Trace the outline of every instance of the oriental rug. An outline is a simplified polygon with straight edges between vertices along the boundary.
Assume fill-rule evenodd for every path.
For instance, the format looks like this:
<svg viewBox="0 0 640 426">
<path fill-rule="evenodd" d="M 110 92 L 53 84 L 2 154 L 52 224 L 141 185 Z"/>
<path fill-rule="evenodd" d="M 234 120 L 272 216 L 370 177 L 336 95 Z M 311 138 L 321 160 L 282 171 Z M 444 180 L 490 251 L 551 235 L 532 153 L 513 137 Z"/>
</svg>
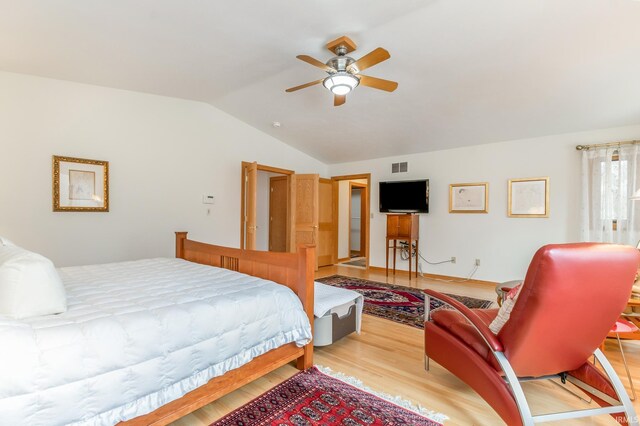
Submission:
<svg viewBox="0 0 640 426">
<path fill-rule="evenodd" d="M 382 394 L 375 394 L 358 380 L 321 367 L 314 367 L 296 374 L 287 380 L 214 423 L 210 426 L 308 426 L 333 425 L 356 426 L 401 426 L 439 426 L 447 417 L 415 406 L 408 401 Z"/>
<path fill-rule="evenodd" d="M 420 289 L 398 285 L 394 285 L 357 278 L 337 275 L 316 279 L 316 281 L 326 284 L 356 291 L 364 296 L 364 313 L 422 329 L 424 325 L 424 305 L 425 295 Z M 472 309 L 484 309 L 493 306 L 493 301 L 444 293 Z M 445 304 L 432 298 L 430 302 L 431 311 L 446 308 Z"/>
</svg>

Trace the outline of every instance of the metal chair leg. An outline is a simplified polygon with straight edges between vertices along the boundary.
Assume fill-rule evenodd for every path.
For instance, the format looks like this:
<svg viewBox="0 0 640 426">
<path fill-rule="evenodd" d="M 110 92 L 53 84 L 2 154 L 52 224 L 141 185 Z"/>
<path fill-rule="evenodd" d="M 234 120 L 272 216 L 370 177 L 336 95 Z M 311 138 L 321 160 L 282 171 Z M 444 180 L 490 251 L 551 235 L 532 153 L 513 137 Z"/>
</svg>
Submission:
<svg viewBox="0 0 640 426">
<path fill-rule="evenodd" d="M 584 397 L 577 393 L 573 391 L 569 388 L 559 383 L 558 383 L 554 380 L 550 380 L 550 382 L 564 390 L 566 392 L 583 401 L 583 402 L 590 403 L 592 402 L 592 398 L 586 399 Z"/>
<path fill-rule="evenodd" d="M 616 336 L 620 350 L 621 355 L 626 372 L 630 385 L 632 392 L 632 396 L 630 399 L 634 401 L 636 398 L 636 394 L 634 386 L 628 366 L 619 335 L 620 334 L 616 333 Z"/>
<path fill-rule="evenodd" d="M 429 295 L 425 295 L 424 302 L 424 322 L 427 323 L 426 322 L 431 320 L 430 315 L 431 311 L 430 306 L 430 302 L 431 298 Z M 425 369 L 428 373 L 430 367 L 429 362 L 430 362 L 430 358 L 426 355 L 426 341 L 424 350 L 425 356 Z M 426 324 L 425 324 L 425 328 L 426 328 Z"/>
</svg>

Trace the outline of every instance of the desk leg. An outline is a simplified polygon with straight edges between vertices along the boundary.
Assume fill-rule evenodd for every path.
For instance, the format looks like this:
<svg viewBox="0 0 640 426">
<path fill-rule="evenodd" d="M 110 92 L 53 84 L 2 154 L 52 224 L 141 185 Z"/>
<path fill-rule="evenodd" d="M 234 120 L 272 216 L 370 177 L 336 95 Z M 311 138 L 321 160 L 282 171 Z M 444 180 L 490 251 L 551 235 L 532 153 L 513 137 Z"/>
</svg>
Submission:
<svg viewBox="0 0 640 426">
<path fill-rule="evenodd" d="M 389 258 L 389 241 L 390 240 L 386 239 L 386 275 L 388 278 L 389 272 L 389 261 L 388 256 Z"/>
<path fill-rule="evenodd" d="M 416 251 L 415 270 L 415 274 L 416 280 L 418 277 L 418 266 L 419 250 L 418 241 L 416 238 Z"/>
<path fill-rule="evenodd" d="M 393 241 L 393 273 L 395 277 L 396 269 L 396 244 L 397 242 L 395 238 Z"/>
<path fill-rule="evenodd" d="M 409 245 L 408 249 L 409 257 L 408 261 L 409 265 L 409 279 L 411 280 L 412 262 L 412 242 L 413 241 L 409 240 Z"/>
</svg>

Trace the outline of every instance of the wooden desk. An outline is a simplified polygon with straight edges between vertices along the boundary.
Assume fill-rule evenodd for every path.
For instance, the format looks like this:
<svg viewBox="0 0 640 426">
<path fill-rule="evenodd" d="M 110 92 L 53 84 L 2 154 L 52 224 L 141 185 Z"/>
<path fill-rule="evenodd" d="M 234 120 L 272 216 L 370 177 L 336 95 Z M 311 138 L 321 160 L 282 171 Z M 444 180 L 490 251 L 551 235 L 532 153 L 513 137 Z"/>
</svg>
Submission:
<svg viewBox="0 0 640 426">
<path fill-rule="evenodd" d="M 395 276 L 396 268 L 397 241 L 407 241 L 408 245 L 409 261 L 409 277 L 411 280 L 413 248 L 412 244 L 415 240 L 415 277 L 418 278 L 418 266 L 419 248 L 418 244 L 419 236 L 419 217 L 415 214 L 387 214 L 387 221 L 386 250 L 386 274 L 388 277 L 389 271 L 389 250 L 393 247 L 393 273 Z M 393 246 L 390 246 L 391 239 L 393 242 Z"/>
</svg>

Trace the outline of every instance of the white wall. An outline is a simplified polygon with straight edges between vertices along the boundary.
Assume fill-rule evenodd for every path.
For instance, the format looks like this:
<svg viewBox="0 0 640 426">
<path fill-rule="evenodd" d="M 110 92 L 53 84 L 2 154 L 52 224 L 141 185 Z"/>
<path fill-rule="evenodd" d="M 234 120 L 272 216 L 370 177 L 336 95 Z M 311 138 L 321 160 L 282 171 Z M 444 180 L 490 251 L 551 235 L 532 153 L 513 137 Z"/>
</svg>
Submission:
<svg viewBox="0 0 640 426">
<path fill-rule="evenodd" d="M 44 254 L 60 266 L 115 261 L 157 256 L 172 256 L 174 251 L 174 230 L 189 230 L 191 238 L 207 242 L 238 247 L 240 231 L 240 163 L 244 160 L 295 170 L 302 173 L 327 173 L 324 164 L 308 156 L 207 104 L 184 100 L 16 74 L 0 72 L 0 234 L 27 248 Z M 110 211 L 106 213 L 53 213 L 51 205 L 52 154 L 110 161 Z M 215 206 L 201 205 L 202 194 L 216 195 Z M 205 213 L 209 206 L 212 214 Z"/>
<path fill-rule="evenodd" d="M 430 214 L 420 215 L 420 245 L 423 255 L 432 262 L 457 257 L 457 264 L 429 265 L 421 261 L 425 272 L 461 277 L 467 276 L 472 270 L 476 258 L 481 259 L 481 266 L 473 277 L 481 280 L 502 281 L 523 277 L 534 251 L 544 244 L 577 241 L 579 237 L 580 155 L 574 145 L 640 139 L 640 126 L 620 128 L 552 136 L 526 140 L 504 142 L 449 150 L 334 165 L 329 165 L 329 174 L 334 175 L 372 173 L 371 204 L 372 210 L 370 245 L 371 265 L 384 267 L 386 217 L 378 211 L 378 181 L 430 178 Z M 550 176 L 550 218 L 507 218 L 507 181 L 511 178 Z M 448 189 L 450 183 L 489 182 L 489 214 L 448 214 Z M 409 161 L 409 173 L 391 174 L 391 162 Z M 407 262 L 399 261 L 399 268 L 407 269 Z"/>
</svg>

